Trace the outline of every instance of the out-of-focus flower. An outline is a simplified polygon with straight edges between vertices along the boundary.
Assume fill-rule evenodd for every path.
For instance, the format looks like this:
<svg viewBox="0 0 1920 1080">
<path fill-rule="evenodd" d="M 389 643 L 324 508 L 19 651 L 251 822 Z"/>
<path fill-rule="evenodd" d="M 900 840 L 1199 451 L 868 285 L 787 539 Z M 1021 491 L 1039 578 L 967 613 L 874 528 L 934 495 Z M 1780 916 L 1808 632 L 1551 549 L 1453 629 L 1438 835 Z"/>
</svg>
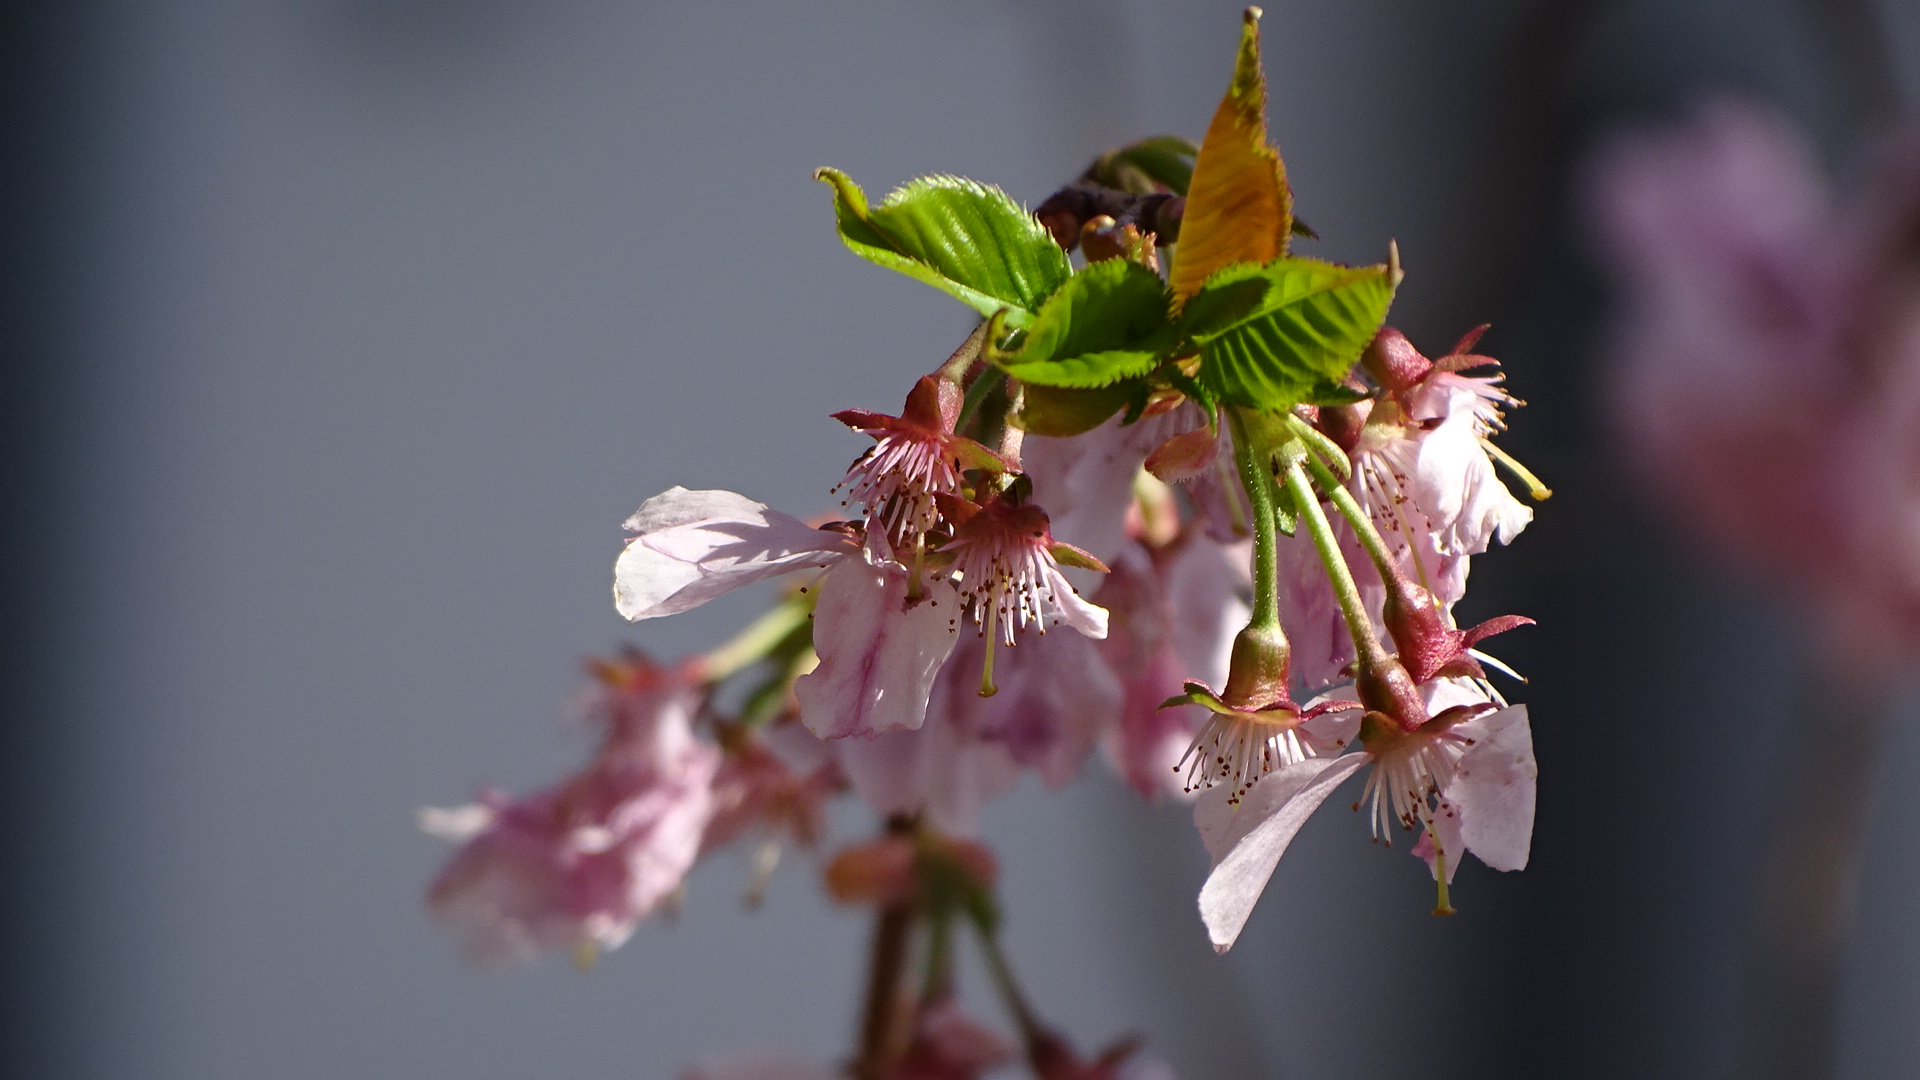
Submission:
<svg viewBox="0 0 1920 1080">
<path fill-rule="evenodd" d="M 911 604 L 909 574 L 891 563 L 875 564 L 854 538 L 839 530 L 810 528 L 798 520 L 729 491 L 690 491 L 678 486 L 648 500 L 624 525 L 635 534 L 616 562 L 614 592 L 617 611 L 632 621 L 684 611 L 746 584 L 793 570 L 825 568 L 814 617 L 813 642 L 821 664 L 794 684 L 803 723 L 818 736 L 832 738 L 919 727 L 924 718 L 928 693 L 956 638 L 948 623 L 959 607 L 953 589 L 935 581 Z"/>
<path fill-rule="evenodd" d="M 1033 501 L 1047 508 L 1054 536 L 1081 549 L 1103 564 L 1112 562 L 1126 541 L 1127 513 L 1134 500 L 1135 478 L 1150 453 L 1169 437 L 1204 425 L 1198 409 L 1187 406 L 1124 426 L 1118 416 L 1091 431 L 1071 438 L 1027 437 L 1022 445 L 1022 465 L 1033 486 Z M 1099 578 L 1068 568 L 1068 577 L 1090 591 L 1099 586 Z"/>
<path fill-rule="evenodd" d="M 856 793 L 879 814 L 923 814 L 928 824 L 943 832 L 969 836 L 976 830 L 980 807 L 1007 791 L 1018 781 L 1022 769 L 1006 742 L 986 739 L 969 725 L 971 703 L 979 700 L 972 678 L 958 673 L 969 670 L 956 663 L 935 683 L 925 723 L 919 730 L 886 732 L 871 738 L 844 739 L 834 743 L 840 766 Z"/>
<path fill-rule="evenodd" d="M 887 1074 L 888 1080 L 972 1080 L 1013 1060 L 1016 1050 L 1007 1038 L 970 1016 L 950 996 L 922 1005 L 915 1016 L 913 1037 L 903 1058 Z"/>
<path fill-rule="evenodd" d="M 1913 240 L 1920 217 L 1920 173 L 1913 147 L 1883 161 L 1867 196 L 1842 213 L 1833 210 L 1813 154 L 1784 120 L 1751 106 L 1722 101 L 1703 109 L 1689 126 L 1623 141 L 1599 162 L 1596 187 L 1599 227 L 1625 282 L 1626 314 L 1618 333 L 1617 419 L 1629 452 L 1676 513 L 1719 555 L 1766 574 L 1806 598 L 1821 616 L 1831 656 L 1857 672 L 1920 655 L 1920 314 L 1920 252 Z"/>
<path fill-rule="evenodd" d="M 834 418 L 876 439 L 876 444 L 852 464 L 841 486 L 847 490 L 849 499 L 866 507 L 868 535 L 886 539 L 895 558 L 909 564 L 925 535 L 941 521 L 935 496 L 958 494 L 961 471 L 971 468 L 1005 471 L 1005 461 L 973 440 L 953 433 L 963 395 L 960 386 L 931 374 L 918 380 L 899 418 L 857 409 L 834 414 Z"/>
<path fill-rule="evenodd" d="M 1465 850 L 1497 870 L 1519 870 L 1527 863 L 1533 823 L 1537 771 L 1524 704 L 1498 708 L 1475 683 L 1463 680 L 1439 680 L 1422 687 L 1431 718 L 1411 731 L 1378 712 L 1325 714 L 1321 737 L 1331 742 L 1349 742 L 1356 718 L 1364 750 L 1331 758 L 1310 759 L 1275 770 L 1252 787 L 1235 806 L 1222 788 L 1208 791 L 1195 806 L 1195 822 L 1215 865 L 1200 894 L 1200 911 L 1216 950 L 1224 953 L 1235 941 L 1288 845 L 1310 816 L 1342 781 L 1365 766 L 1373 767 L 1359 803 L 1366 803 L 1375 839 L 1390 838 L 1393 823 L 1423 831 L 1425 846 L 1414 849 L 1438 874 L 1437 861 L 1444 854 L 1449 882 Z"/>
<path fill-rule="evenodd" d="M 826 802 L 842 781 L 835 760 L 821 741 L 788 722 L 774 727 L 763 734 L 735 731 L 730 739 L 723 736 L 724 757 L 713 781 L 714 811 L 703 838 L 702 851 L 712 851 L 754 831 L 807 849 L 815 845 L 824 830 Z"/>
<path fill-rule="evenodd" d="M 481 959 L 529 958 L 544 949 L 613 949 L 626 940 L 636 924 L 675 892 L 697 856 L 713 809 L 711 783 L 721 755 L 695 739 L 688 725 L 694 692 L 675 676 L 635 655 L 598 665 L 599 685 L 590 715 L 605 729 L 602 745 L 584 770 L 551 789 L 517 801 L 489 792 L 479 804 L 458 810 L 423 812 L 422 826 L 464 843 L 429 888 L 429 904 L 437 916 L 463 930 L 470 953 Z"/>
</svg>

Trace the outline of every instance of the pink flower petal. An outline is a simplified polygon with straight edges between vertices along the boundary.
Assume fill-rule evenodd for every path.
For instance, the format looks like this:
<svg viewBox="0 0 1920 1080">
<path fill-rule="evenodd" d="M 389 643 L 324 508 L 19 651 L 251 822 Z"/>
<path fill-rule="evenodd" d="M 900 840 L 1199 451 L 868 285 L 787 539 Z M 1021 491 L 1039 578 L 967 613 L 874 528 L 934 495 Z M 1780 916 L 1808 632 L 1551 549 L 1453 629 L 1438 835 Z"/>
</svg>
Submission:
<svg viewBox="0 0 1920 1080">
<path fill-rule="evenodd" d="M 844 535 L 808 527 L 797 519 L 727 491 L 691 491 L 677 486 L 646 501 L 624 525 L 636 534 L 615 562 L 614 603 L 620 614 L 632 621 L 682 612 L 749 583 L 792 570 L 827 565 L 853 549 Z"/>
<path fill-rule="evenodd" d="M 1262 778 L 1242 799 L 1237 807 L 1226 802 L 1231 790 L 1225 787 L 1212 787 L 1196 802 L 1195 817 L 1203 842 L 1216 862 L 1199 895 L 1200 912 L 1216 952 L 1224 953 L 1233 945 L 1288 845 L 1308 818 L 1339 784 L 1371 760 L 1370 754 L 1356 753 L 1333 758 L 1312 759 L 1283 767 Z"/>
<path fill-rule="evenodd" d="M 958 639 L 950 624 L 960 605 L 951 587 L 932 583 L 928 598 L 906 609 L 907 575 L 868 564 L 861 558 L 846 558 L 833 567 L 823 579 L 814 618 L 814 642 L 821 664 L 794 684 L 804 725 L 824 739 L 920 728 L 925 717 L 932 683 Z"/>
<path fill-rule="evenodd" d="M 1537 766 L 1534 758 L 1526 705 L 1514 705 L 1459 725 L 1454 731 L 1475 741 L 1458 763 L 1442 797 L 1459 811 L 1460 842 L 1483 862 L 1497 870 L 1510 871 L 1524 869 L 1529 856 L 1536 797 Z"/>
</svg>

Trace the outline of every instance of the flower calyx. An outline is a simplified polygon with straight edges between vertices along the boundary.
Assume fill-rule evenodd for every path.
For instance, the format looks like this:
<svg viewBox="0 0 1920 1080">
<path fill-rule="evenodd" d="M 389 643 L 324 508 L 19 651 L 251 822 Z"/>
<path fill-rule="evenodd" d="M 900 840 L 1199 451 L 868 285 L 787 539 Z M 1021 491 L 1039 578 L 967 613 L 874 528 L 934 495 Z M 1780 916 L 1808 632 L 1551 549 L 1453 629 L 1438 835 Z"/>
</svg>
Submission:
<svg viewBox="0 0 1920 1080">
<path fill-rule="evenodd" d="M 973 469 L 997 475 L 1010 471 L 1010 464 L 998 454 L 955 430 L 964 397 L 957 382 L 929 374 L 918 379 L 899 417 L 854 408 L 833 414 L 833 418 L 875 439 L 877 443 L 856 460 L 835 490 L 847 489 L 847 502 L 865 506 L 868 530 L 883 535 L 895 552 L 910 552 L 940 521 L 937 497 L 955 495 L 961 490 L 963 473 Z"/>
<path fill-rule="evenodd" d="M 1464 630 L 1451 627 L 1450 618 L 1431 592 L 1395 571 L 1388 582 L 1382 610 L 1382 619 L 1397 649 L 1400 662 L 1417 685 L 1442 677 L 1486 678 L 1486 672 L 1470 651 L 1483 639 L 1516 627 L 1535 624 L 1533 619 L 1517 615 L 1499 616 Z"/>
<path fill-rule="evenodd" d="M 1303 709 L 1284 695 L 1257 709 L 1236 708 L 1202 682 L 1187 681 L 1182 692 L 1159 705 L 1160 709 L 1194 704 L 1209 711 L 1208 719 L 1173 770 L 1186 772 L 1185 791 L 1230 784 L 1229 803 L 1235 805 L 1265 774 L 1318 755 L 1319 749 L 1301 726 L 1321 714 L 1359 707 L 1349 701 L 1327 700 Z"/>
</svg>

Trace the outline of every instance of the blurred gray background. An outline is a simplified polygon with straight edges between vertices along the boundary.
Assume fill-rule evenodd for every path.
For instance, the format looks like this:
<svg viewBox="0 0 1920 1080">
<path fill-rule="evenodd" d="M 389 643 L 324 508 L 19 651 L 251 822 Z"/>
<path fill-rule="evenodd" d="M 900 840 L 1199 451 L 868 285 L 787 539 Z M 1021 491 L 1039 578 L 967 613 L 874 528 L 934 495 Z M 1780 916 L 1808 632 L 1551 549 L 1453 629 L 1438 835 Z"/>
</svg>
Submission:
<svg viewBox="0 0 1920 1080">
<path fill-rule="evenodd" d="M 411 828 L 415 808 L 547 783 L 588 749 L 567 708 L 582 658 L 628 640 L 668 656 L 712 645 L 753 611 L 753 596 L 633 629 L 607 598 L 620 521 L 642 498 L 674 483 L 733 488 L 801 514 L 815 511 L 861 443 L 826 415 L 850 406 L 891 409 L 971 324 L 946 297 L 858 261 L 837 243 L 815 165 L 843 167 L 876 194 L 920 172 L 963 172 L 1036 204 L 1104 147 L 1144 134 L 1202 132 L 1229 73 L 1239 5 L 1112 0 L 715 4 L 421 0 L 75 3 L 20 6 L 8 25 L 8 656 L 0 853 L 9 869 L 6 1067 L 16 1076 L 134 1078 L 666 1078 L 703 1052 L 762 1045 L 833 1058 L 850 1038 L 865 925 L 817 897 L 814 863 L 790 859 L 758 914 L 743 911 L 744 859 L 721 859 L 694 874 L 688 906 L 583 975 L 563 962 L 477 972 L 424 914 L 420 892 L 446 851 Z M 1578 212 L 1579 166 L 1595 138 L 1632 119 L 1669 115 L 1705 87 L 1740 87 L 1793 111 L 1846 172 L 1858 141 L 1920 92 L 1920 13 L 1904 2 L 1352 0 L 1269 3 L 1265 24 L 1274 132 L 1322 255 L 1371 262 L 1397 237 L 1409 275 L 1393 320 L 1431 349 L 1487 318 L 1525 410 L 1510 443 L 1559 490 L 1526 537 L 1476 566 L 1476 606 L 1541 617 L 1506 653 L 1527 673 L 1543 777 L 1534 867 L 1519 876 L 1463 869 L 1454 921 L 1430 919 L 1427 875 L 1403 853 L 1372 848 L 1356 815 L 1325 813 L 1306 830 L 1231 957 L 1212 957 L 1191 907 L 1205 864 L 1183 809 L 1140 807 L 1097 764 L 1066 794 L 1021 788 L 986 823 L 1004 858 L 1009 939 L 1042 1011 L 1088 1048 L 1134 1030 L 1184 1077 L 1717 1077 L 1733 1067 L 1755 857 L 1804 673 L 1789 615 L 1714 579 L 1629 492 L 1594 415 L 1606 302 Z M 1892 1079 L 1920 1073 L 1920 808 L 1902 796 L 1920 774 L 1920 736 L 1906 723 L 1884 760 L 1846 1016 L 1843 1075 Z"/>
</svg>

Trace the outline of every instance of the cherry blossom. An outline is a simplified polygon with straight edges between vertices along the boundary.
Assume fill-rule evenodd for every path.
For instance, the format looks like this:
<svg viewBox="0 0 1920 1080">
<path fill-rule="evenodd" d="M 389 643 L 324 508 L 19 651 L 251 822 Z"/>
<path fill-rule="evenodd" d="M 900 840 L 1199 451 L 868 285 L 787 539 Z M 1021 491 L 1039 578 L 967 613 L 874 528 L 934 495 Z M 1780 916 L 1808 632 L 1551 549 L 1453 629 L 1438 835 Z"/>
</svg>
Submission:
<svg viewBox="0 0 1920 1080">
<path fill-rule="evenodd" d="M 941 519 L 935 496 L 958 494 L 962 470 L 972 468 L 1005 471 L 1007 462 L 973 440 L 953 433 L 962 398 L 959 385 L 930 374 L 917 381 L 899 418 L 857 409 L 834 413 L 834 418 L 876 439 L 876 444 L 851 465 L 842 484 L 851 500 L 866 506 L 868 535 L 885 539 L 895 557 L 907 561 Z"/>
<path fill-rule="evenodd" d="M 843 737 L 920 726 L 933 680 L 956 642 L 949 623 L 959 604 L 951 588 L 935 583 L 911 604 L 909 574 L 889 562 L 875 563 L 859 542 L 843 531 L 811 528 L 794 518 L 729 491 L 689 491 L 679 486 L 648 500 L 625 524 L 634 535 L 615 564 L 615 608 L 632 621 L 685 611 L 733 589 L 785 572 L 825 568 L 814 616 L 813 640 L 821 664 L 795 684 L 803 723 L 820 737 Z"/>
<path fill-rule="evenodd" d="M 1797 592 L 1817 612 L 1830 659 L 1844 670 L 1877 679 L 1920 653 L 1920 491 L 1914 433 L 1920 430 L 1920 264 L 1910 243 L 1920 212 L 1920 154 L 1910 140 L 1883 157 L 1860 198 L 1836 210 L 1811 150 L 1783 119 L 1751 106 L 1724 101 L 1711 104 L 1683 128 L 1624 141 L 1602 159 L 1595 184 L 1602 237 L 1623 276 L 1626 312 L 1618 332 L 1617 418 L 1628 452 L 1682 520 L 1717 553 Z"/>
<path fill-rule="evenodd" d="M 604 729 L 602 745 L 584 770 L 545 792 L 516 800 L 488 792 L 478 804 L 457 810 L 423 812 L 422 827 L 464 843 L 430 887 L 429 904 L 436 915 L 464 931 L 470 953 L 481 959 L 529 958 L 544 949 L 613 949 L 625 941 L 636 924 L 676 891 L 698 853 L 714 807 L 710 785 L 720 761 L 719 751 L 695 739 L 688 725 L 694 692 L 674 675 L 633 656 L 600 666 L 601 685 L 590 714 Z"/>
<path fill-rule="evenodd" d="M 1426 846 L 1415 850 L 1433 866 L 1444 856 L 1449 882 L 1464 850 L 1497 870 L 1518 870 L 1526 865 L 1531 838 L 1537 773 L 1525 705 L 1498 707 L 1474 682 L 1441 679 L 1423 688 L 1430 719 L 1411 730 L 1379 713 L 1354 709 L 1324 714 L 1319 736 L 1331 742 L 1348 742 L 1356 727 L 1365 749 L 1329 758 L 1310 759 L 1283 766 L 1256 783 L 1235 805 L 1224 788 L 1208 790 L 1195 805 L 1195 822 L 1215 864 L 1200 894 L 1200 911 L 1216 950 L 1224 953 L 1237 938 L 1279 860 L 1305 822 L 1343 781 L 1366 766 L 1372 768 L 1356 809 L 1365 803 L 1374 837 L 1390 839 L 1393 824 L 1424 831 Z"/>
</svg>

